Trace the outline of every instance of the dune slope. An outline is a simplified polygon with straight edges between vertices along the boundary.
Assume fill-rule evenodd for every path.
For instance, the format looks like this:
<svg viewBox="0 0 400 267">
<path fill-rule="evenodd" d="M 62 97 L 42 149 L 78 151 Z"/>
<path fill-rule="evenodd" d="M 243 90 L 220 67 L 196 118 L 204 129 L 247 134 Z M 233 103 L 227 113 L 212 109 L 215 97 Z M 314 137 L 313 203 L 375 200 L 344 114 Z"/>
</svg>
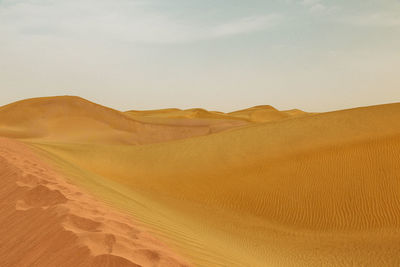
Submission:
<svg viewBox="0 0 400 267">
<path fill-rule="evenodd" d="M 0 138 L 0 171 L 1 185 L 0 196 L 1 200 L 0 233 L 0 266 L 125 266 L 129 267 L 148 266 L 188 266 L 161 243 L 155 239 L 142 228 L 134 223 L 126 216 L 111 209 L 84 191 L 69 182 L 61 175 L 55 172 L 26 146 L 10 139 Z"/>
</svg>

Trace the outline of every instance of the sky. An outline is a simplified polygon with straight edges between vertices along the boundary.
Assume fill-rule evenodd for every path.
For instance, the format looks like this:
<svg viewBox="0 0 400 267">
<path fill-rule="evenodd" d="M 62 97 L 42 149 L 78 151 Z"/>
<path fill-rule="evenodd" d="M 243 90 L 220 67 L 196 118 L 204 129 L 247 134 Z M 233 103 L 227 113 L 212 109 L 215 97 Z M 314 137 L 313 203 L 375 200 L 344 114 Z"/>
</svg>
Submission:
<svg viewBox="0 0 400 267">
<path fill-rule="evenodd" d="M 297 108 L 312 112 L 319 112 L 400 101 L 400 0 L 229 0 L 74 0 L 64 1 L 42 0 L 0 0 L 0 105 L 31 97 L 62 95 L 76 95 L 119 110 L 200 107 L 212 110 L 230 111 L 267 103 L 281 110 Z"/>
</svg>

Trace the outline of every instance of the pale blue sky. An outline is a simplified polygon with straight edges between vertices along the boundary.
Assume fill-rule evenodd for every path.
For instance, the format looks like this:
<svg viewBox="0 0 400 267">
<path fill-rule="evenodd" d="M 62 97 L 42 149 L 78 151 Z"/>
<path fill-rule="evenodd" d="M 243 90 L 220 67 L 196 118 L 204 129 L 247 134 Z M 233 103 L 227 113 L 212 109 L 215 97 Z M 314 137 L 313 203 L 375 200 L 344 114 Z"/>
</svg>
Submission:
<svg viewBox="0 0 400 267">
<path fill-rule="evenodd" d="M 197 107 L 227 111 L 268 103 L 280 109 L 300 108 L 309 111 L 323 111 L 400 101 L 400 0 L 333 1 L 317 0 L 230 1 L 216 0 L 77 0 L 63 1 L 41 0 L 0 0 L 0 105 L 30 97 L 56 95 L 78 95 L 93 101 L 122 110 L 174 107 L 184 108 Z"/>
</svg>

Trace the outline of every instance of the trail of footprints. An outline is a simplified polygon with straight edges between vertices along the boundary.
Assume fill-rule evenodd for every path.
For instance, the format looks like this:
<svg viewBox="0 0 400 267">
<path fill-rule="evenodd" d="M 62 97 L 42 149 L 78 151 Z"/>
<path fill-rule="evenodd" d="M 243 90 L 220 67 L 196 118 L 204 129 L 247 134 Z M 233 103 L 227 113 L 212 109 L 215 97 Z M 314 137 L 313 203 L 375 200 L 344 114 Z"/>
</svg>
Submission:
<svg viewBox="0 0 400 267">
<path fill-rule="evenodd" d="M 129 218 L 116 214 L 112 211 L 100 208 L 102 205 L 95 206 L 90 203 L 100 203 L 81 191 L 75 186 L 63 180 L 41 163 L 26 159 L 2 146 L 0 142 L 0 157 L 2 158 L 21 172 L 16 183 L 20 187 L 27 189 L 23 198 L 17 201 L 16 205 L 16 209 L 22 211 L 34 208 L 47 209 L 51 209 L 56 212 L 63 222 L 63 228 L 76 234 L 80 239 L 96 256 L 93 265 L 98 266 L 134 266 L 141 266 L 124 259 L 127 257 L 121 257 L 114 255 L 111 261 L 106 256 L 114 252 L 116 246 L 123 256 L 129 255 L 129 258 L 142 259 L 146 262 L 152 262 L 152 266 L 162 266 L 166 263 L 170 266 L 176 266 L 187 267 L 187 265 L 182 265 L 179 261 L 164 255 L 155 249 L 146 247 L 146 243 L 150 244 L 155 241 L 152 238 L 142 231 L 134 227 L 130 226 Z M 77 214 L 84 214 L 88 217 L 83 217 Z M 117 218 L 117 220 L 113 220 L 109 218 Z"/>
</svg>

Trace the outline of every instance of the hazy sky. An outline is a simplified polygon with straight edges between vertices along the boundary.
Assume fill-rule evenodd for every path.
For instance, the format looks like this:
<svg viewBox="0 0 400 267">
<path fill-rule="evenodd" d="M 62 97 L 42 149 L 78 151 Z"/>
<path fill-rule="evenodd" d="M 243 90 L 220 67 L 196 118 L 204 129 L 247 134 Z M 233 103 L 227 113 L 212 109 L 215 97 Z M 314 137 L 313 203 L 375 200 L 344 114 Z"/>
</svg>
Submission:
<svg viewBox="0 0 400 267">
<path fill-rule="evenodd" d="M 122 110 L 170 107 L 201 107 L 226 111 L 262 104 L 270 104 L 280 109 L 299 108 L 309 111 L 321 111 L 400 101 L 400 0 L 229 0 L 71 0 L 67 1 L 37 0 L 0 0 L 0 105 L 30 97 L 56 95 L 78 95 L 96 102 Z"/>
</svg>

